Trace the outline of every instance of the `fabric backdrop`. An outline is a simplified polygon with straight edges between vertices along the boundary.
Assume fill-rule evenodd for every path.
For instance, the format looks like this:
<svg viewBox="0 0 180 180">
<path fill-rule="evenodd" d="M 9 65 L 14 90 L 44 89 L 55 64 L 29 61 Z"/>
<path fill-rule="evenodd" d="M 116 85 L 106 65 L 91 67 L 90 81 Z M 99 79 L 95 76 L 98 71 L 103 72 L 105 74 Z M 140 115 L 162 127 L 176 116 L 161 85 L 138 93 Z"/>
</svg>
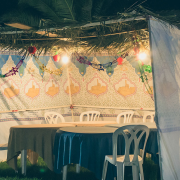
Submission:
<svg viewBox="0 0 180 180">
<path fill-rule="evenodd" d="M 82 112 L 90 110 L 97 110 L 101 112 L 100 120 L 116 120 L 117 115 L 123 111 L 123 109 L 130 109 L 137 108 L 138 112 L 134 115 L 134 121 L 141 121 L 143 113 L 141 110 L 146 108 L 147 109 L 154 110 L 154 103 L 140 79 L 140 75 L 137 66 L 137 62 L 132 55 L 123 60 L 123 64 L 119 66 L 117 62 L 110 68 L 106 69 L 103 71 L 99 71 L 91 67 L 80 63 L 73 57 L 69 67 L 70 87 L 72 95 L 72 104 L 81 106 L 73 108 L 74 118 L 75 121 L 79 121 L 79 116 Z M 62 75 L 56 75 L 41 71 L 33 56 L 29 56 L 24 62 L 16 75 L 5 78 L 0 78 L 0 144 L 8 142 L 9 128 L 14 125 L 27 124 L 42 123 L 44 120 L 44 112 L 53 111 L 60 113 L 64 116 L 66 121 L 72 121 L 71 116 L 71 111 L 69 107 L 58 107 L 61 106 L 70 106 L 69 92 L 67 72 L 67 68 L 64 69 Z M 14 54 L 13 52 L 0 52 L 0 73 L 4 74 L 16 66 L 22 56 Z M 111 56 L 108 54 L 94 54 L 88 57 L 87 57 L 90 62 L 103 63 L 111 62 L 117 58 L 117 56 Z M 55 63 L 52 56 L 40 56 L 40 61 L 45 64 L 49 70 L 54 70 L 63 66 L 58 62 Z M 0 151 L 0 161 L 6 159 L 6 151 Z M 149 84 L 153 89 L 152 74 L 149 74 Z M 150 64 L 150 59 L 148 56 L 146 64 Z M 99 106 L 99 108 L 87 107 L 85 106 Z M 102 108 L 104 107 L 113 107 L 111 108 Z M 18 111 L 21 110 L 28 110 L 29 111 Z M 114 107 L 119 108 L 119 109 L 112 108 Z"/>
<path fill-rule="evenodd" d="M 180 92 L 180 43 L 180 31 L 175 27 L 169 25 L 156 19 L 150 18 L 150 39 L 152 51 L 153 66 L 154 72 L 154 90 L 155 98 L 156 118 L 157 126 L 159 126 L 158 130 L 160 137 L 160 151 L 162 168 L 162 172 L 163 178 L 161 179 L 168 180 L 173 179 L 175 180 L 180 179 L 180 173 L 179 169 L 180 165 Z"/>
</svg>

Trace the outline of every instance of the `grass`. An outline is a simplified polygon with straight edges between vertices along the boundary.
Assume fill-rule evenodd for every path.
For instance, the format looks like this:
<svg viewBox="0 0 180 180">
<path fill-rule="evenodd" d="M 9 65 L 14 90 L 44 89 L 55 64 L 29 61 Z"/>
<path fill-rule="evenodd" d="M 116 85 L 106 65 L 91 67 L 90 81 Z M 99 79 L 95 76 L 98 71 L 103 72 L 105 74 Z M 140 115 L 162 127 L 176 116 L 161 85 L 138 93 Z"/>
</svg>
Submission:
<svg viewBox="0 0 180 180">
<path fill-rule="evenodd" d="M 13 169 L 8 166 L 6 162 L 1 162 L 0 165 L 0 180 L 57 180 L 62 180 L 62 174 L 57 174 L 48 169 L 45 163 L 42 158 L 38 157 L 38 163 L 35 165 L 31 165 L 29 161 L 27 161 L 27 173 L 26 177 L 22 175 L 21 176 L 20 159 L 18 159 L 18 173 L 16 173 Z M 75 165 L 69 165 L 68 167 L 68 171 L 67 180 L 97 180 L 94 174 L 88 170 L 82 167 L 81 166 L 81 170 L 80 174 L 76 174 L 75 169 Z M 154 163 L 151 159 L 147 158 L 145 159 L 143 170 L 144 168 L 144 174 L 145 180 L 160 180 L 159 173 L 159 169 L 158 165 L 154 164 Z M 125 180 L 132 180 L 132 169 L 128 167 L 126 168 L 125 169 Z"/>
</svg>

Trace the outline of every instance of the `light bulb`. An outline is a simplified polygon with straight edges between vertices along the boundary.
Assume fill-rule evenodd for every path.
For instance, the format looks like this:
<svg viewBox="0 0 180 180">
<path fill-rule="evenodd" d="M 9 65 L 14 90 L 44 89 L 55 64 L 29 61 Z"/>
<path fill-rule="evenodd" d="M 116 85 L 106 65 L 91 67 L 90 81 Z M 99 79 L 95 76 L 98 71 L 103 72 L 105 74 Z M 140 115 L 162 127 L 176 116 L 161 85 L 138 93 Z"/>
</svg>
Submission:
<svg viewBox="0 0 180 180">
<path fill-rule="evenodd" d="M 69 61 L 69 57 L 67 56 L 63 56 L 62 58 L 62 62 L 63 64 L 67 64 Z"/>
<path fill-rule="evenodd" d="M 147 56 L 148 55 L 144 52 L 143 52 L 139 54 L 138 57 L 140 60 L 145 60 Z"/>
</svg>

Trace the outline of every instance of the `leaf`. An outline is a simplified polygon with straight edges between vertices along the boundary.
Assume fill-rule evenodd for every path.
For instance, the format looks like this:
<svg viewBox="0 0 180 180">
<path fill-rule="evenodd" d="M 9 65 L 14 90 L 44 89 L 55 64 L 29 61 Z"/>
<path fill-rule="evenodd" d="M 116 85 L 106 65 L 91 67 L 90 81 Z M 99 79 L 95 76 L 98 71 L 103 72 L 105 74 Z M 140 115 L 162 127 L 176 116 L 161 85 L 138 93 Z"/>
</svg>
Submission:
<svg viewBox="0 0 180 180">
<path fill-rule="evenodd" d="M 73 8 L 73 0 L 37 0 L 29 0 L 31 1 L 24 0 L 20 0 L 19 3 L 23 8 L 24 5 L 24 8 L 29 7 L 33 8 L 39 11 L 44 17 L 44 18 L 51 19 L 52 21 L 60 23 L 65 22 L 66 19 L 75 21 L 74 15 L 72 10 Z"/>
<path fill-rule="evenodd" d="M 81 21 L 86 21 L 86 23 L 91 21 L 92 15 L 92 0 L 76 0 L 74 3 L 74 10 L 76 13 L 76 18 L 77 20 L 83 22 Z"/>
</svg>

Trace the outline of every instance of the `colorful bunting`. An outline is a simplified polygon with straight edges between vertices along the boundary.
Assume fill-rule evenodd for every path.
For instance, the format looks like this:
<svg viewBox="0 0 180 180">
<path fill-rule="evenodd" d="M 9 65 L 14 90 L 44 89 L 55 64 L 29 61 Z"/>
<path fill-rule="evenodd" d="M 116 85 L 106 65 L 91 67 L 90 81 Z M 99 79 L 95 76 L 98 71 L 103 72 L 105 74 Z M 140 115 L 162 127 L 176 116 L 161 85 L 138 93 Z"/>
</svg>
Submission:
<svg viewBox="0 0 180 180">
<path fill-rule="evenodd" d="M 4 74 L 5 75 L 0 74 L 0 78 L 2 78 L 7 77 L 13 75 L 17 75 L 15 74 L 19 71 L 18 70 L 23 63 L 23 62 L 25 58 L 25 56 L 23 56 L 16 66 L 17 67 L 12 67 L 12 68 L 8 73 Z"/>
<path fill-rule="evenodd" d="M 66 66 L 64 66 L 60 68 L 55 70 L 51 70 L 46 67 L 46 65 L 45 65 L 40 61 L 38 57 L 34 56 L 35 60 L 38 64 L 40 69 L 44 72 L 48 72 L 48 73 L 57 75 L 61 75 L 63 71 Z"/>
<path fill-rule="evenodd" d="M 114 61 L 103 64 L 92 63 L 86 58 L 78 55 L 78 53 L 75 53 L 76 59 L 79 63 L 81 63 L 92 66 L 94 68 L 100 71 L 100 70 L 104 71 L 104 69 L 106 69 L 111 66 L 113 66 L 111 65 L 117 63 L 117 60 L 114 60 Z"/>
</svg>

